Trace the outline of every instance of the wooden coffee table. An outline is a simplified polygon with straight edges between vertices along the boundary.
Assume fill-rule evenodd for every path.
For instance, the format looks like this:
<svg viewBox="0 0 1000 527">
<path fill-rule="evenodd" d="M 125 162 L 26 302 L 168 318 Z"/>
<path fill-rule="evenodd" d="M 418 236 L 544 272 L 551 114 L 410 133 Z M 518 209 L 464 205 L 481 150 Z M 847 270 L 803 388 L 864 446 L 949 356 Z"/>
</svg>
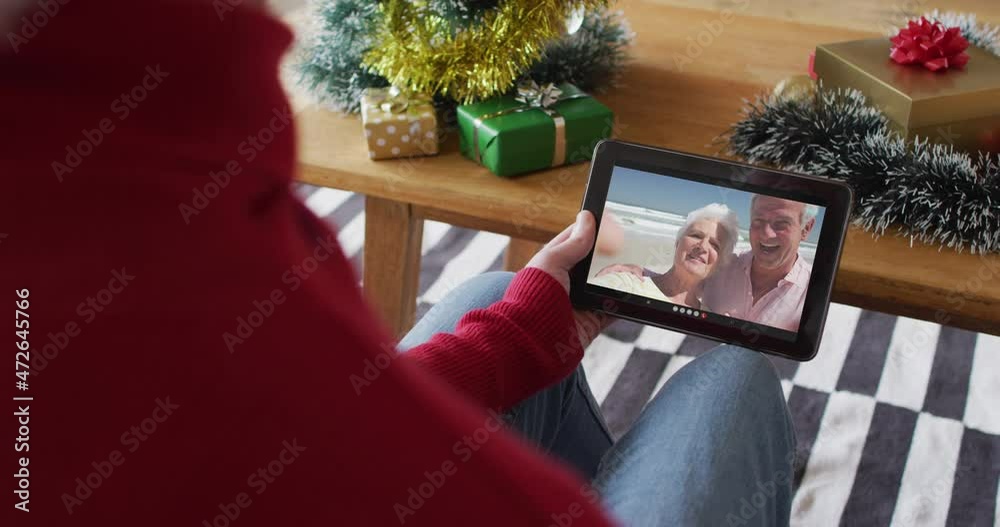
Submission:
<svg viewBox="0 0 1000 527">
<path fill-rule="evenodd" d="M 809 52 L 819 43 L 870 37 L 902 20 L 899 2 L 850 0 L 800 6 L 797 0 L 733 1 L 729 12 L 684 7 L 700 3 L 694 0 L 619 1 L 637 36 L 632 63 L 616 89 L 596 96 L 617 113 L 617 138 L 709 155 L 723 155 L 715 139 L 740 117 L 741 99 L 751 98 L 788 75 L 804 73 Z M 359 119 L 309 105 L 299 112 L 300 152 L 300 181 L 366 194 L 366 221 L 363 287 L 390 328 L 401 335 L 413 324 L 424 218 L 512 236 L 506 262 L 509 269 L 520 268 L 537 248 L 572 221 L 579 208 L 587 176 L 588 164 L 559 168 L 510 179 L 499 178 L 459 155 L 456 132 L 448 134 L 439 156 L 374 162 L 368 159 Z M 941 250 L 892 235 L 875 240 L 869 233 L 851 227 L 836 279 L 833 300 L 866 308 L 1000 335 L 1000 256 L 981 257 Z M 982 21 L 1000 22 L 1000 7 L 987 0 L 967 0 L 938 6 L 978 12 Z M 927 7 L 915 0 L 901 7 L 919 10 Z M 290 85 L 294 97 L 301 102 L 302 93 Z"/>
</svg>

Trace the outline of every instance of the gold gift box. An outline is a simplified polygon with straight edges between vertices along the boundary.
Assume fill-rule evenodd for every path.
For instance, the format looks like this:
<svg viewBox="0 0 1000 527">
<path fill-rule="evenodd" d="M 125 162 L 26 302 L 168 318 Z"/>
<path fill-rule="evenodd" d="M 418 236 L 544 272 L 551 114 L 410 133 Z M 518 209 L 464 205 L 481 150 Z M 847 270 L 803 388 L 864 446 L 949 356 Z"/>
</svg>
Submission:
<svg viewBox="0 0 1000 527">
<path fill-rule="evenodd" d="M 816 49 L 814 70 L 826 88 L 855 88 L 861 92 L 891 120 L 893 128 L 908 138 L 918 136 L 940 143 L 949 143 L 966 150 L 987 149 L 990 135 L 1000 129 L 1000 58 L 971 45 L 967 50 L 970 60 L 964 68 L 933 72 L 920 65 L 900 65 L 889 58 L 891 44 L 887 38 L 880 38 L 819 45 Z"/>
<path fill-rule="evenodd" d="M 362 121 L 370 159 L 384 159 L 431 155 L 438 154 L 438 143 L 436 111 L 429 97 L 403 94 L 393 88 L 368 88 L 363 92 L 361 106 Z"/>
</svg>

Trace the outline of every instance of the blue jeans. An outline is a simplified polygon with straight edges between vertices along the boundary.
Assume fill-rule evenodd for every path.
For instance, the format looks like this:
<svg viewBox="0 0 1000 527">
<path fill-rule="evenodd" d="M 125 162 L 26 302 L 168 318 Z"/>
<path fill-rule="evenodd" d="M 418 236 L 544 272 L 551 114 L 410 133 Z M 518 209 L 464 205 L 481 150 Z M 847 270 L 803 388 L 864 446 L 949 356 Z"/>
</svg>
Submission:
<svg viewBox="0 0 1000 527">
<path fill-rule="evenodd" d="M 794 433 L 777 374 L 770 362 L 762 354 L 734 346 L 721 346 L 690 362 L 670 378 L 621 440 L 614 443 L 592 394 L 582 367 L 557 384 L 529 397 L 507 412 L 508 425 L 550 455 L 567 463 L 593 482 L 607 510 L 625 526 L 788 525 L 792 498 L 792 465 L 795 449 Z M 470 310 L 486 307 L 501 299 L 513 275 L 509 273 L 486 273 L 459 286 L 428 312 L 399 344 L 401 351 L 418 344 L 437 333 L 453 331 L 458 320 Z"/>
</svg>

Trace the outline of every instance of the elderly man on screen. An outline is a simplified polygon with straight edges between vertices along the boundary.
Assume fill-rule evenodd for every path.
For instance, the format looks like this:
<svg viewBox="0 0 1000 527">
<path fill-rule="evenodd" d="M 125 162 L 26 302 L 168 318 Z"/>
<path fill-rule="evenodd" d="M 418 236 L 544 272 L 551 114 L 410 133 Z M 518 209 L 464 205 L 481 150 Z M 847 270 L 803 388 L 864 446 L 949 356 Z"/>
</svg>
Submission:
<svg viewBox="0 0 1000 527">
<path fill-rule="evenodd" d="M 751 202 L 749 234 L 751 249 L 739 255 L 707 279 L 704 292 L 704 302 L 713 312 L 790 331 L 797 332 L 811 272 L 811 264 L 798 254 L 799 244 L 807 238 L 814 227 L 818 208 L 814 205 L 762 195 L 754 195 Z M 627 271 L 641 275 L 645 273 L 641 267 L 629 264 L 616 264 L 602 270 L 599 274 L 616 271 Z"/>
</svg>

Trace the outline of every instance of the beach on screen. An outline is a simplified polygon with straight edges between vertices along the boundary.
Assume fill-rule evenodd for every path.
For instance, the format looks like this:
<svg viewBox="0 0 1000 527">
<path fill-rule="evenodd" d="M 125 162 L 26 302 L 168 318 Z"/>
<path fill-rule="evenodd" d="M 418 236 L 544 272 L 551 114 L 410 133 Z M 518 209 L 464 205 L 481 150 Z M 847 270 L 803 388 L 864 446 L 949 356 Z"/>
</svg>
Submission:
<svg viewBox="0 0 1000 527">
<path fill-rule="evenodd" d="M 678 232 L 684 225 L 686 214 L 680 214 L 633 205 L 608 201 L 605 206 L 605 213 L 609 212 L 616 217 L 624 232 L 625 240 L 622 249 L 614 255 L 606 255 L 595 252 L 588 278 L 593 278 L 602 268 L 615 263 L 627 263 L 636 264 L 658 273 L 666 272 L 673 263 L 675 242 Z M 748 229 L 748 225 L 740 225 L 740 239 L 736 245 L 735 253 L 739 254 L 750 249 Z M 811 264 L 815 257 L 816 243 L 803 241 L 799 249 L 799 255 Z"/>
</svg>

